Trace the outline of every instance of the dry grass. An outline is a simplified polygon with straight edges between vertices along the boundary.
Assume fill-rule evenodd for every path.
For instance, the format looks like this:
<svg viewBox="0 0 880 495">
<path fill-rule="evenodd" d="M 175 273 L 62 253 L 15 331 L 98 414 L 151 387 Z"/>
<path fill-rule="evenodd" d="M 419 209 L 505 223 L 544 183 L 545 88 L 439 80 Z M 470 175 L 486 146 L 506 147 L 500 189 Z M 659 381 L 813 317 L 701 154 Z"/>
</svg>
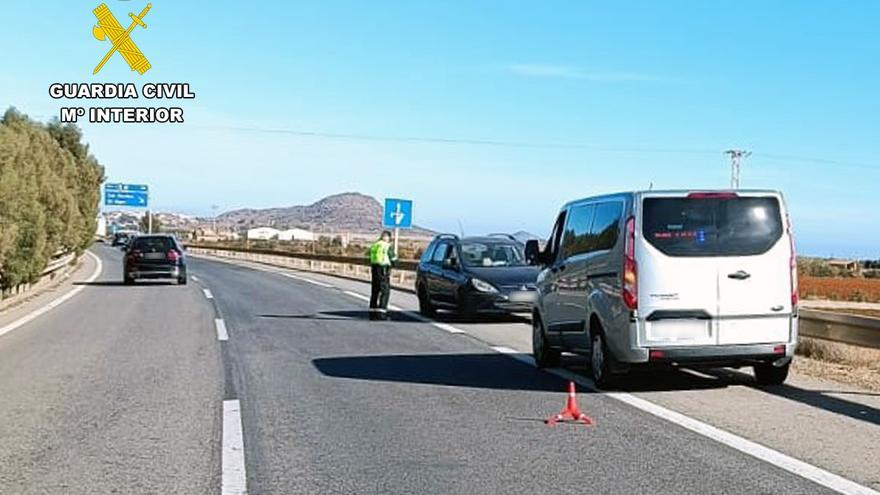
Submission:
<svg viewBox="0 0 880 495">
<path fill-rule="evenodd" d="M 799 292 L 800 296 L 806 299 L 816 299 L 867 302 L 880 302 L 880 279 L 856 278 L 839 278 L 799 276 L 798 281 Z"/>
<path fill-rule="evenodd" d="M 880 391 L 880 349 L 874 349 L 827 341 L 806 337 L 800 337 L 797 349 L 798 359 L 794 359 L 794 370 L 800 373 L 824 379 L 829 379 L 862 387 L 876 391 Z"/>
</svg>

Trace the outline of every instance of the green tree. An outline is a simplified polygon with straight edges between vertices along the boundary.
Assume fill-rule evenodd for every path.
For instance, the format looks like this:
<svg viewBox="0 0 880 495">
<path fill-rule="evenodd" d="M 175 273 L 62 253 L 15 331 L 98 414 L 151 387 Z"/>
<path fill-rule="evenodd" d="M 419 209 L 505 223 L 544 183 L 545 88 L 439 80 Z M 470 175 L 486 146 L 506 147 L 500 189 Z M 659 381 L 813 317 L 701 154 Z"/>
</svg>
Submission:
<svg viewBox="0 0 880 495">
<path fill-rule="evenodd" d="M 0 288 L 4 289 L 37 279 L 51 257 L 60 252 L 81 251 L 89 245 L 93 238 L 100 194 L 100 185 L 104 180 L 103 169 L 82 141 L 82 135 L 77 127 L 56 122 L 45 125 L 33 121 L 13 108 L 9 108 L 0 120 Z"/>
</svg>

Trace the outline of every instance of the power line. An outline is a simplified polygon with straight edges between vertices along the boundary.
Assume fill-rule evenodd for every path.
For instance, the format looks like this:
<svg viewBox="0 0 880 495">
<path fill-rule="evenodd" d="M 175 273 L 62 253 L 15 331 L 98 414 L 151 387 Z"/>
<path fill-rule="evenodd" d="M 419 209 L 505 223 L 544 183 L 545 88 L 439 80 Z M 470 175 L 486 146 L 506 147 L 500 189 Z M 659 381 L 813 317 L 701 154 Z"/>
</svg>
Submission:
<svg viewBox="0 0 880 495">
<path fill-rule="evenodd" d="M 220 130 L 291 135 L 303 137 L 350 140 L 413 143 L 467 145 L 519 148 L 550 149 L 578 149 L 602 152 L 633 153 L 705 154 L 716 154 L 717 150 L 708 149 L 643 147 L 633 146 L 619 147 L 582 143 L 551 143 L 444 137 L 414 136 L 400 136 L 342 133 L 273 128 L 232 126 L 198 125 L 187 125 L 190 127 L 211 130 Z"/>
</svg>

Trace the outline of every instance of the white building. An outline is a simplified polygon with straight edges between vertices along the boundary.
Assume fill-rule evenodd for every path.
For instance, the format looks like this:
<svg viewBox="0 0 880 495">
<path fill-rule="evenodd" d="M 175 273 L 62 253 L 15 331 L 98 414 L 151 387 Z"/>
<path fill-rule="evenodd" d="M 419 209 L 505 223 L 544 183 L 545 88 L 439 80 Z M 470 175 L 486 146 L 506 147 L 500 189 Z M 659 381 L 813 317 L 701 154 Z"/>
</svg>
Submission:
<svg viewBox="0 0 880 495">
<path fill-rule="evenodd" d="M 303 229 L 294 228 L 279 232 L 278 239 L 284 241 L 315 241 L 316 237 L 314 233 Z"/>
<path fill-rule="evenodd" d="M 279 237 L 280 231 L 276 229 L 269 227 L 259 227 L 257 228 L 249 229 L 247 232 L 247 239 L 252 240 L 269 240 L 274 239 Z"/>
<path fill-rule="evenodd" d="M 105 237 L 107 234 L 107 221 L 103 214 L 99 214 L 96 219 L 97 220 L 96 225 L 96 234 L 95 232 L 96 237 Z"/>
</svg>

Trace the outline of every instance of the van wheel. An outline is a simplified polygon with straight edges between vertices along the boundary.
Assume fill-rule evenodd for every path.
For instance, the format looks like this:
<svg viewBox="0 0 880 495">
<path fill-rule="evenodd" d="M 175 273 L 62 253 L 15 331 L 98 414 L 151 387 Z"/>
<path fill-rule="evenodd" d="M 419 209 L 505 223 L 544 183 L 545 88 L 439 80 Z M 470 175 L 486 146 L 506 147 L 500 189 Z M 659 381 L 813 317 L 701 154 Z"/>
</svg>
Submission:
<svg viewBox="0 0 880 495">
<path fill-rule="evenodd" d="M 790 361 L 782 366 L 775 366 L 771 363 L 764 363 L 754 366 L 754 372 L 757 383 L 761 385 L 782 385 L 787 378 L 791 362 Z"/>
<path fill-rule="evenodd" d="M 561 352 L 550 347 L 547 341 L 543 326 L 539 317 L 533 316 L 532 320 L 533 322 L 533 355 L 537 368 L 555 367 L 559 365 L 561 358 Z"/>
<path fill-rule="evenodd" d="M 434 317 L 436 312 L 431 302 L 424 285 L 420 285 L 418 289 L 418 293 L 419 311 L 423 316 L 430 317 Z"/>
<path fill-rule="evenodd" d="M 607 388 L 612 385 L 613 376 L 611 369 L 611 356 L 609 352 L 602 332 L 597 330 L 592 333 L 590 360 L 592 374 L 595 385 L 600 388 Z"/>
</svg>

